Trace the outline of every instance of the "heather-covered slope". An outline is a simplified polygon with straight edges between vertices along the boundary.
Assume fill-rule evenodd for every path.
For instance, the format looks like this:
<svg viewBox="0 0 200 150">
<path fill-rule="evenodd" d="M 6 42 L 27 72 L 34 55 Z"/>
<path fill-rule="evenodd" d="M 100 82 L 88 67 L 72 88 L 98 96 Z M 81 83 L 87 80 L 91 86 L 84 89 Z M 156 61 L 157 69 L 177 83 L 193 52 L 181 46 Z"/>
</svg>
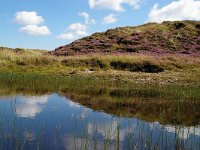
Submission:
<svg viewBox="0 0 200 150">
<path fill-rule="evenodd" d="M 175 22 L 164 22 L 160 24 L 154 23 L 150 23 L 143 25 L 135 27 L 123 27 L 109 30 L 105 32 L 100 33 L 96 33 L 88 37 L 83 38 L 72 43 L 68 45 L 62 46 L 56 49 L 50 53 L 57 55 L 62 55 L 66 56 L 71 55 L 85 54 L 98 53 L 108 54 L 129 53 L 152 53 L 150 54 L 180 53 L 194 55 L 192 54 L 199 55 L 200 51 L 200 21 L 177 21 Z"/>
</svg>

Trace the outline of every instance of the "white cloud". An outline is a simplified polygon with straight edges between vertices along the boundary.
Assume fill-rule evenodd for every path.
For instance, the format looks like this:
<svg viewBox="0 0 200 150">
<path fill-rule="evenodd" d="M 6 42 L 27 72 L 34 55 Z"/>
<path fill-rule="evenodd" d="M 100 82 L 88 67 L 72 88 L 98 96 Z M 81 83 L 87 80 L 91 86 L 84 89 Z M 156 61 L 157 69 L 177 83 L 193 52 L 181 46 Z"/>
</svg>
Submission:
<svg viewBox="0 0 200 150">
<path fill-rule="evenodd" d="M 51 33 L 48 28 L 47 26 L 38 26 L 45 21 L 42 16 L 40 16 L 36 13 L 38 12 L 32 11 L 31 12 L 25 11 L 20 11 L 15 14 L 15 19 L 14 19 L 18 24 L 25 25 L 19 29 L 20 32 L 24 32 L 30 35 L 39 35 L 41 36 L 46 35 L 50 35 Z"/>
<path fill-rule="evenodd" d="M 69 25 L 68 29 L 71 30 L 78 30 L 85 31 L 87 29 L 86 25 L 85 25 L 81 23 L 74 23 L 70 25 Z"/>
<path fill-rule="evenodd" d="M 75 37 L 73 33 L 63 33 L 57 36 L 58 39 L 66 40 L 70 40 L 70 41 L 74 39 L 75 39 Z"/>
<path fill-rule="evenodd" d="M 79 15 L 83 17 L 84 17 L 85 20 L 85 24 L 95 24 L 97 22 L 95 20 L 90 18 L 89 14 L 86 12 L 80 12 Z"/>
<path fill-rule="evenodd" d="M 38 25 L 44 22 L 44 18 L 43 20 L 42 16 L 38 16 L 37 12 L 33 11 L 32 12 L 24 11 L 20 11 L 22 12 L 17 12 L 15 15 L 15 22 L 19 23 L 17 24 L 26 25 Z"/>
<path fill-rule="evenodd" d="M 194 0 L 177 0 L 179 1 L 174 1 L 160 9 L 158 8 L 158 4 L 155 4 L 152 9 L 149 15 L 148 21 L 151 22 L 158 22 L 167 21 L 184 20 L 200 20 L 200 1 Z"/>
<path fill-rule="evenodd" d="M 71 40 L 77 39 L 84 36 L 88 35 L 87 30 L 87 26 L 85 24 L 79 23 L 74 23 L 70 25 L 67 27 L 67 28 L 66 32 L 63 33 L 56 37 L 59 39 L 68 40 L 72 41 Z"/>
<path fill-rule="evenodd" d="M 118 20 L 115 14 L 109 14 L 109 15 L 103 18 L 103 24 L 110 24 L 114 23 Z"/>
<path fill-rule="evenodd" d="M 82 12 L 78 14 L 84 18 L 84 23 L 73 23 L 68 26 L 65 32 L 57 36 L 58 39 L 67 40 L 72 41 L 77 39 L 88 35 L 88 34 L 87 30 L 89 25 L 94 24 L 95 24 L 95 20 L 90 18 L 89 14 L 85 12 Z"/>
<path fill-rule="evenodd" d="M 138 9 L 140 5 L 141 4 L 139 4 L 141 0 L 90 0 L 88 1 L 89 3 L 90 8 L 100 8 L 109 9 L 117 11 L 123 11 L 124 9 L 122 5 L 125 4 L 126 4 L 134 8 L 134 9 Z"/>
<path fill-rule="evenodd" d="M 49 27 L 43 26 L 32 25 L 28 25 L 24 27 L 23 27 L 20 28 L 21 33 L 22 32 L 24 32 L 31 35 L 47 35 L 51 34 L 51 33 L 48 28 Z"/>
<path fill-rule="evenodd" d="M 87 31 L 85 30 L 79 30 L 75 31 L 75 34 L 78 36 L 84 36 L 88 35 Z"/>
</svg>

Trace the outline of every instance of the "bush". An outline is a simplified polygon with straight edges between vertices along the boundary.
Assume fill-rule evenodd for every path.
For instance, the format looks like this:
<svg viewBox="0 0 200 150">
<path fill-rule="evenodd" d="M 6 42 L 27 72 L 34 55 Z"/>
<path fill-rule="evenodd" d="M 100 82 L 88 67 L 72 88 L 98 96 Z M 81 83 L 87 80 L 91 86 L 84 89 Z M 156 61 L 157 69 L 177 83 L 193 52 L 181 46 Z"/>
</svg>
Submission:
<svg viewBox="0 0 200 150">
<path fill-rule="evenodd" d="M 72 59 L 65 59 L 61 61 L 61 64 L 65 66 L 69 66 L 78 67 L 84 66 L 94 68 L 96 68 L 105 69 L 109 66 L 101 60 L 100 60 L 97 58 L 94 58 L 90 59 L 78 59 L 80 60 Z"/>
<path fill-rule="evenodd" d="M 200 24 L 196 24 L 195 27 L 196 29 L 200 29 Z"/>
<path fill-rule="evenodd" d="M 164 70 L 163 68 L 157 65 L 153 64 L 149 63 L 151 62 L 137 63 L 124 62 L 118 61 L 112 61 L 110 64 L 110 65 L 113 69 L 120 70 L 126 70 L 134 72 L 140 72 L 155 73 L 163 72 Z"/>
<path fill-rule="evenodd" d="M 178 22 L 176 23 L 174 23 L 175 30 L 176 29 L 180 29 L 185 27 L 186 25 L 184 23 Z"/>
<path fill-rule="evenodd" d="M 26 66 L 28 64 L 25 62 L 20 60 L 16 60 L 16 64 L 20 66 Z"/>
</svg>

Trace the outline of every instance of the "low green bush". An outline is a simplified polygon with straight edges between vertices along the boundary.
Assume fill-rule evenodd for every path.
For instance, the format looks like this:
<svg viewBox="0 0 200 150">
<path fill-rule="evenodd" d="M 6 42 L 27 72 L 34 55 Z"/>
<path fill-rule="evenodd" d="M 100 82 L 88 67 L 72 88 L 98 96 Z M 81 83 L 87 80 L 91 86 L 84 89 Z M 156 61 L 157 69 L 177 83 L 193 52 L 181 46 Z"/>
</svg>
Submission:
<svg viewBox="0 0 200 150">
<path fill-rule="evenodd" d="M 120 70 L 126 70 L 134 72 L 140 72 L 155 73 L 163 72 L 164 70 L 163 68 L 157 65 L 150 63 L 151 62 L 137 63 L 124 62 L 118 61 L 112 61 L 110 64 L 110 65 L 113 69 Z"/>
</svg>

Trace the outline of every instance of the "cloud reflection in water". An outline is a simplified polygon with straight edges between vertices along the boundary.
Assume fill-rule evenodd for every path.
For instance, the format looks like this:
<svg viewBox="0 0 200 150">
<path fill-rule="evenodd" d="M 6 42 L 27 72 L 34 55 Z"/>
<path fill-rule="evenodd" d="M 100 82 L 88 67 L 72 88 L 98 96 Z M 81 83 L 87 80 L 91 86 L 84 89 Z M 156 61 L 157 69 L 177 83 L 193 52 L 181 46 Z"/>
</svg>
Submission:
<svg viewBox="0 0 200 150">
<path fill-rule="evenodd" d="M 26 96 L 20 97 L 19 103 L 16 104 L 16 113 L 17 117 L 33 118 L 43 110 L 43 105 L 47 103 L 49 99 L 49 95 L 45 95 L 43 96 Z"/>
</svg>

